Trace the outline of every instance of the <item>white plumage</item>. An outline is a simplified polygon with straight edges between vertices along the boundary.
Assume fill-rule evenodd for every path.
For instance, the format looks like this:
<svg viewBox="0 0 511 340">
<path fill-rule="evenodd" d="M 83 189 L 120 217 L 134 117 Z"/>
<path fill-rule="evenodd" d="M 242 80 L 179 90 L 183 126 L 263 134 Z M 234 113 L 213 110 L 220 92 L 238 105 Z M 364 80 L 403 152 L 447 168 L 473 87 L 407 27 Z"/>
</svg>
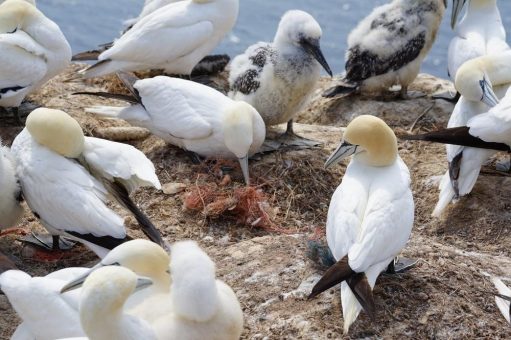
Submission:
<svg viewBox="0 0 511 340">
<path fill-rule="evenodd" d="M 66 39 L 56 24 L 48 18 L 33 5 L 23 0 L 8 0 L 0 5 L 0 48 L 1 52 L 0 57 L 0 107 L 18 107 L 27 95 L 39 88 L 50 79 L 66 68 L 71 59 L 71 49 Z"/>
<path fill-rule="evenodd" d="M 23 213 L 23 209 L 20 203 L 21 199 L 21 188 L 16 175 L 15 167 L 15 163 L 9 148 L 1 145 L 1 140 L 0 142 L 0 186 L 1 190 L 0 197 L 0 229 L 15 226 L 19 221 Z"/>
<path fill-rule="evenodd" d="M 319 79 L 322 65 L 331 76 L 331 71 L 320 49 L 321 27 L 311 15 L 302 11 L 295 10 L 286 12 L 281 20 L 273 42 L 269 43 L 261 42 L 251 46 L 242 54 L 233 59 L 230 69 L 229 81 L 230 89 L 229 96 L 234 99 L 246 101 L 257 109 L 267 125 L 274 125 L 288 122 L 297 114 L 309 98 Z"/>
<path fill-rule="evenodd" d="M 126 107 L 92 107 L 86 111 L 113 118 L 123 119 L 134 125 L 144 127 L 167 142 L 206 157 L 239 159 L 243 163 L 251 155 L 257 152 L 264 141 L 265 135 L 265 126 L 261 117 L 255 109 L 246 103 L 233 101 L 219 92 L 209 87 L 189 81 L 162 76 L 154 78 L 139 80 L 133 84 L 141 99 L 141 103 Z"/>
<path fill-rule="evenodd" d="M 99 62 L 83 72 L 85 77 L 100 76 L 121 70 L 130 71 L 149 69 L 163 69 L 166 73 L 189 75 L 196 64 L 216 47 L 223 37 L 231 30 L 235 23 L 238 15 L 238 0 L 187 0 L 170 4 L 146 16 L 139 21 L 127 32 L 114 42 L 113 46 L 101 54 L 98 58 Z"/>
<path fill-rule="evenodd" d="M 450 42 L 448 53 L 448 65 L 449 75 L 454 83 L 458 69 L 467 61 L 484 55 L 500 53 L 509 50 L 509 46 L 506 42 L 506 34 L 497 4 L 497 0 L 470 0 L 466 13 L 462 20 L 456 26 L 455 31 L 456 35 Z M 466 0 L 453 0 L 452 23 L 454 25 L 458 14 L 461 10 Z"/>
<path fill-rule="evenodd" d="M 341 145 L 328 160 L 326 166 L 354 154 L 341 183 L 334 193 L 329 206 L 326 235 L 329 247 L 339 264 L 346 259 L 350 274 L 341 282 L 341 294 L 345 334 L 363 308 L 348 285 L 353 275 L 364 274 L 371 291 L 378 276 L 391 263 L 408 241 L 414 221 L 414 204 L 411 190 L 409 170 L 397 153 L 397 140 L 391 129 L 381 119 L 371 116 L 359 116 L 348 125 Z M 335 272 L 329 270 L 315 287 L 311 296 L 314 296 L 333 285 L 326 286 L 322 284 Z M 331 269 L 336 270 L 335 264 Z"/>
<path fill-rule="evenodd" d="M 494 277 L 491 278 L 493 284 L 494 284 L 498 291 L 498 293 L 509 298 L 508 300 L 496 296 L 495 301 L 499 310 L 505 318 L 507 322 L 511 324 L 510 316 L 511 310 L 510 305 L 511 293 L 511 289 L 504 284 L 501 279 Z"/>
<path fill-rule="evenodd" d="M 131 27 L 132 26 L 137 22 L 144 17 L 165 6 L 171 3 L 182 1 L 185 1 L 183 0 L 145 0 L 142 10 L 137 18 L 130 19 L 125 21 L 124 23 L 127 27 Z"/>
<path fill-rule="evenodd" d="M 172 284 L 170 294 L 173 308 L 171 313 L 163 316 L 152 324 L 159 340 L 175 339 L 199 340 L 203 339 L 218 340 L 236 340 L 240 338 L 243 328 L 243 314 L 239 303 L 235 294 L 230 287 L 223 282 L 215 278 L 215 266 L 207 254 L 203 252 L 194 241 L 185 241 L 172 244 L 171 261 L 171 268 Z"/>
<path fill-rule="evenodd" d="M 388 90 L 392 85 L 401 85 L 402 96 L 406 95 L 407 87 L 417 77 L 422 62 L 431 48 L 434 41 L 445 10 L 445 0 L 395 0 L 388 4 L 375 8 L 370 15 L 363 19 L 353 31 L 348 35 L 348 49 L 346 55 L 346 73 L 343 80 L 364 92 L 379 92 Z M 340 91 L 333 88 L 325 93 L 325 96 L 333 96 L 342 92 L 343 86 L 339 86 Z"/>
<path fill-rule="evenodd" d="M 52 235 L 64 235 L 83 242 L 101 257 L 106 254 L 107 248 L 112 248 L 124 240 L 126 236 L 123 219 L 106 205 L 110 194 L 108 186 L 112 178 L 119 179 L 120 183 L 125 183 L 128 191 L 148 185 L 161 188 L 153 164 L 139 151 L 128 145 L 88 137 L 84 139 L 83 150 L 79 154 L 82 164 L 75 159 L 65 157 L 36 141 L 26 127 L 15 139 L 12 146 L 13 155 L 17 163 L 17 169 L 26 202 Z M 27 122 L 42 110 L 48 109 L 37 109 L 30 114 Z M 51 117 L 66 113 L 50 111 Z M 58 138 L 58 134 L 51 137 Z"/>
</svg>

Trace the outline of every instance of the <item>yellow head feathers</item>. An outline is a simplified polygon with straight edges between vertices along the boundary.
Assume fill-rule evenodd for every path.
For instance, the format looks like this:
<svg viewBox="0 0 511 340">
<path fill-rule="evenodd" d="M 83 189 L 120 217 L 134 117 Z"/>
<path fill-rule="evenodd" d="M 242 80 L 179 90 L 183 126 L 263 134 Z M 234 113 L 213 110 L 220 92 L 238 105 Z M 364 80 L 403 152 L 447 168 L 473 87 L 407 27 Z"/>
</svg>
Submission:
<svg viewBox="0 0 511 340">
<path fill-rule="evenodd" d="M 357 156 L 363 159 L 368 165 L 375 166 L 388 166 L 395 162 L 398 154 L 397 138 L 392 130 L 382 119 L 369 115 L 361 115 L 353 120 L 347 127 L 344 134 L 344 140 L 351 144 L 360 146 L 361 150 Z"/>
<path fill-rule="evenodd" d="M 35 1 L 15 0 L 8 0 L 0 4 L 0 33 L 13 33 L 17 30 L 23 28 L 31 19 L 42 15 L 35 6 Z"/>
<path fill-rule="evenodd" d="M 26 127 L 34 139 L 40 144 L 65 157 L 72 158 L 77 158 L 83 151 L 85 138 L 82 130 L 78 122 L 66 113 L 62 111 L 44 108 L 40 108 L 31 112 L 27 118 Z"/>
</svg>

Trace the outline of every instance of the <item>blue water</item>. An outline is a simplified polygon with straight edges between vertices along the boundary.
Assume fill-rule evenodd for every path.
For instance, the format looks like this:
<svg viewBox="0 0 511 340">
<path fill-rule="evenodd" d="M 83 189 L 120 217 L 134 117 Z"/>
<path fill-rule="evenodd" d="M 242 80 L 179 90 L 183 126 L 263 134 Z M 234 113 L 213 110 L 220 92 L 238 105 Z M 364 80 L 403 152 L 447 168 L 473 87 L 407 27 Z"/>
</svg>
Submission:
<svg viewBox="0 0 511 340">
<path fill-rule="evenodd" d="M 280 18 L 284 12 L 290 9 L 302 9 L 313 15 L 323 28 L 322 49 L 333 71 L 338 74 L 344 70 L 344 58 L 347 36 L 357 23 L 376 6 L 386 3 L 391 0 L 240 0 L 240 13 L 236 26 L 217 49 L 217 52 L 223 52 L 233 56 L 242 52 L 250 45 L 258 41 L 271 41 L 274 35 Z M 75 52 L 94 48 L 98 44 L 108 42 L 119 35 L 123 20 L 137 16 L 143 4 L 143 0 L 37 0 L 38 6 L 47 16 L 59 24 Z M 422 71 L 446 78 L 446 61 L 448 45 L 452 35 L 449 25 L 450 20 L 450 8 L 448 8 L 438 37 L 432 50 L 422 66 Z M 498 2 L 506 29 L 511 27 L 511 0 Z M 449 0 L 450 7 L 453 1 Z"/>
</svg>

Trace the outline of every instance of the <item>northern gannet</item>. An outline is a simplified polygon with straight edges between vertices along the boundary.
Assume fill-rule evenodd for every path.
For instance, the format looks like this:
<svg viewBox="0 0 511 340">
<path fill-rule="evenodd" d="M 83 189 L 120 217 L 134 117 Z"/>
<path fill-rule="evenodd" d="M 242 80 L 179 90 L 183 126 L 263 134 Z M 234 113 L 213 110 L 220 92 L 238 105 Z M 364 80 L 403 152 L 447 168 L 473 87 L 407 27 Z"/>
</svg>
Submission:
<svg viewBox="0 0 511 340">
<path fill-rule="evenodd" d="M 448 65 L 449 75 L 454 83 L 458 69 L 466 62 L 472 59 L 489 54 L 497 54 L 509 50 L 509 46 L 506 42 L 506 33 L 502 23 L 501 15 L 497 6 L 497 0 L 453 0 L 453 7 L 451 19 L 451 27 L 455 29 L 456 36 L 450 42 L 448 53 Z M 466 13 L 462 20 L 457 25 L 457 17 L 468 1 L 468 7 Z"/>
<path fill-rule="evenodd" d="M 27 204 L 48 231 L 56 237 L 62 235 L 82 242 L 102 257 L 111 249 L 127 240 L 124 220 L 105 204 L 110 196 L 133 213 L 146 235 L 155 242 L 163 244 L 160 233 L 129 197 L 129 193 L 142 186 L 152 186 L 159 189 L 160 184 L 151 161 L 141 152 L 131 146 L 91 137 L 84 137 L 83 132 L 77 121 L 63 111 L 41 108 L 33 111 L 27 118 L 26 128 L 15 139 L 11 149 L 16 162 L 16 169 Z M 55 241 L 53 247 L 59 246 Z"/>
<path fill-rule="evenodd" d="M 401 85 L 401 96 L 406 97 L 408 85 L 414 81 L 418 74 L 422 62 L 433 45 L 447 4 L 447 0 L 393 0 L 391 3 L 375 8 L 370 15 L 361 21 L 348 37 L 348 49 L 346 53 L 346 72 L 343 78 L 344 85 L 338 85 L 326 91 L 323 95 L 327 97 L 333 97 L 339 94 L 348 94 L 358 90 L 371 93 L 385 91 L 394 85 Z"/>
<path fill-rule="evenodd" d="M 15 226 L 20 220 L 23 214 L 23 209 L 20 202 L 23 200 L 21 189 L 16 173 L 15 167 L 15 163 L 10 150 L 7 146 L 3 146 L 0 139 L 0 186 L 1 190 L 0 197 L 0 230 L 6 228 Z"/>
<path fill-rule="evenodd" d="M 180 1 L 185 1 L 183 0 L 145 0 L 144 5 L 140 13 L 137 18 L 130 19 L 125 21 L 124 24 L 127 28 L 128 31 L 135 23 L 139 21 L 144 17 L 165 6 L 171 3 L 179 2 Z"/>
<path fill-rule="evenodd" d="M 65 37 L 57 25 L 35 7 L 32 1 L 16 0 L 8 0 L 0 5 L 0 58 L 0 107 L 7 108 L 13 108 L 17 115 L 17 109 L 26 96 L 39 88 L 50 79 L 65 69 L 71 60 L 71 49 Z"/>
<path fill-rule="evenodd" d="M 496 288 L 498 292 L 495 297 L 495 301 L 499 310 L 506 320 L 507 322 L 511 324 L 511 289 L 504 284 L 501 279 L 496 277 L 492 277 L 491 279 Z"/>
<path fill-rule="evenodd" d="M 85 110 L 106 117 L 123 119 L 133 125 L 147 128 L 153 133 L 169 143 L 206 157 L 219 158 L 233 158 L 239 160 L 247 185 L 249 181 L 248 158 L 259 150 L 265 138 L 265 127 L 263 119 L 253 107 L 245 102 L 232 100 L 212 88 L 186 80 L 162 76 L 139 80 L 126 74 L 118 74 L 133 95 L 131 97 L 106 94 L 107 97 L 118 97 L 122 100 L 130 101 L 132 105 L 128 107 L 108 107 L 98 106 Z"/>
<path fill-rule="evenodd" d="M 92 273 L 86 280 L 83 285 L 80 301 L 79 313 L 80 315 L 80 322 L 88 338 L 92 340 L 101 339 L 133 339 L 156 340 L 157 338 L 149 323 L 137 317 L 127 314 L 124 309 L 126 302 L 131 295 L 137 291 L 145 288 L 153 284 L 150 279 L 138 276 L 127 268 L 116 266 L 109 266 L 100 268 Z"/>
<path fill-rule="evenodd" d="M 292 120 L 308 100 L 314 89 L 320 77 L 321 66 L 331 77 L 332 73 L 320 49 L 321 27 L 311 15 L 305 12 L 297 10 L 285 12 L 280 22 L 273 43 L 260 42 L 251 46 L 242 54 L 233 59 L 230 68 L 229 82 L 230 88 L 229 96 L 235 100 L 244 100 L 256 108 L 263 118 L 267 126 L 288 123 L 287 133 L 292 134 Z"/>
<path fill-rule="evenodd" d="M 99 62 L 82 72 L 86 78 L 100 76 L 119 71 L 132 71 L 150 69 L 162 69 L 169 74 L 190 75 L 193 69 L 200 60 L 213 50 L 227 33 L 234 27 L 238 14 L 238 0 L 187 0 L 170 4 L 146 16 L 136 23 L 133 27 L 114 42 L 113 46 L 101 54 L 98 58 Z"/>
<path fill-rule="evenodd" d="M 376 312 L 372 294 L 372 289 L 380 273 L 385 270 L 406 244 L 410 236 L 414 219 L 414 204 L 410 184 L 410 176 L 408 168 L 398 155 L 397 139 L 392 130 L 380 119 L 373 116 L 363 115 L 356 118 L 347 126 L 341 144 L 325 163 L 327 167 L 353 154 L 342 181 L 331 199 L 327 221 L 327 241 L 332 254 L 338 262 L 330 267 L 313 289 L 309 299 L 341 282 L 341 294 L 345 334 L 363 308 L 374 321 Z"/>
<path fill-rule="evenodd" d="M 37 339 L 58 339 L 64 337 L 84 336 L 84 332 L 81 327 L 78 314 L 80 291 L 76 291 L 65 295 L 60 295 L 60 290 L 69 280 L 86 272 L 89 268 L 66 268 L 50 274 L 45 277 L 33 277 L 19 270 L 10 270 L 0 275 L 0 288 L 6 296 L 14 309 L 23 322 L 18 327 L 12 336 L 12 339 L 24 340 L 35 339 L 37 334 Z"/>
<path fill-rule="evenodd" d="M 152 324 L 159 340 L 174 339 L 200 340 L 204 339 L 215 340 L 236 340 L 240 338 L 243 328 L 243 313 L 235 293 L 228 285 L 221 281 L 216 279 L 215 265 L 205 252 L 193 241 L 184 241 L 176 243 L 171 246 L 171 273 L 172 283 L 170 293 L 173 308 L 171 313 L 162 316 Z"/>
</svg>

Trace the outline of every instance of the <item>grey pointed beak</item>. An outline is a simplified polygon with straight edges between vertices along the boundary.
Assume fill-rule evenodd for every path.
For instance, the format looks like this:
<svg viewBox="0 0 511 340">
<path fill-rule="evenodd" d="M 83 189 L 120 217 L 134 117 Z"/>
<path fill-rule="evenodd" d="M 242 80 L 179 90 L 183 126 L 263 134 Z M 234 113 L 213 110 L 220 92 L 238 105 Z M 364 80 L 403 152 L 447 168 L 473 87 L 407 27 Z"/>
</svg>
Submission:
<svg viewBox="0 0 511 340">
<path fill-rule="evenodd" d="M 328 168 L 346 158 L 356 153 L 359 146 L 358 145 L 354 145 L 344 141 L 341 144 L 328 159 L 323 167 Z"/>
<path fill-rule="evenodd" d="M 300 45 L 315 58 L 330 76 L 330 77 L 334 76 L 321 50 L 320 46 L 319 41 L 310 41 L 306 39 L 304 39 L 300 41 Z"/>
<path fill-rule="evenodd" d="M 138 277 L 136 287 L 134 292 L 137 292 L 146 288 L 152 285 L 154 283 L 149 278 L 143 277 Z"/>
<path fill-rule="evenodd" d="M 250 184 L 249 174 L 249 170 L 248 161 L 249 157 L 247 154 L 246 156 L 238 159 L 240 164 L 241 169 L 243 173 L 244 179 L 247 186 L 251 185 Z"/>
<path fill-rule="evenodd" d="M 61 294 L 80 288 L 84 283 L 87 278 L 96 270 L 104 266 L 101 262 L 100 262 L 93 267 L 82 275 L 78 277 L 64 286 L 62 287 L 60 292 Z"/>
<path fill-rule="evenodd" d="M 480 82 L 480 86 L 482 90 L 483 94 L 481 100 L 484 103 L 490 107 L 494 107 L 495 106 L 499 103 L 499 99 L 498 98 L 494 92 L 492 86 L 486 79 L 487 78 L 483 78 Z"/>
<path fill-rule="evenodd" d="M 468 0 L 453 0 L 453 8 L 451 14 L 451 28 L 454 29 L 456 25 L 458 18 L 458 17 L 464 6 L 467 1 Z"/>
</svg>

